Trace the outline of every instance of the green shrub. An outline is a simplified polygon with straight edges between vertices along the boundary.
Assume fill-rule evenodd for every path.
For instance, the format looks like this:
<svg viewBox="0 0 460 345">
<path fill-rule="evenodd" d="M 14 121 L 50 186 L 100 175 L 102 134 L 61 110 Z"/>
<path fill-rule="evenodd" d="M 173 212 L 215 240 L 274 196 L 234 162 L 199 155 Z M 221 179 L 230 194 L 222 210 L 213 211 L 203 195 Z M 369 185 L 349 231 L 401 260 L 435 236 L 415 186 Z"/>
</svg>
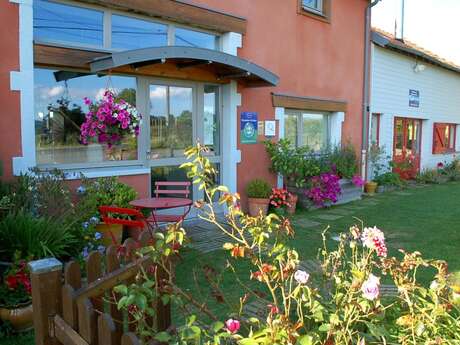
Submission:
<svg viewBox="0 0 460 345">
<path fill-rule="evenodd" d="M 336 146 L 328 153 L 329 159 L 330 164 L 335 167 L 337 175 L 343 178 L 351 179 L 355 175 L 357 171 L 357 160 L 356 153 L 354 147 L 350 144 L 342 146 Z"/>
<path fill-rule="evenodd" d="M 392 172 L 386 172 L 374 178 L 374 181 L 380 185 L 385 186 L 393 186 L 400 187 L 404 185 L 404 183 L 401 179 L 399 175 L 399 174 Z"/>
<path fill-rule="evenodd" d="M 271 194 L 272 186 L 271 188 L 270 184 L 263 180 L 259 179 L 255 179 L 248 183 L 246 190 L 247 196 L 250 198 L 269 198 Z"/>
<path fill-rule="evenodd" d="M 98 215 L 98 206 L 114 206 L 126 208 L 130 208 L 131 207 L 129 203 L 137 197 L 137 192 L 130 186 L 120 182 L 117 177 L 108 177 L 104 178 L 92 179 L 82 178 L 82 184 L 84 192 L 80 202 L 86 209 L 92 209 L 92 215 Z"/>
<path fill-rule="evenodd" d="M 34 168 L 24 174 L 21 174 L 11 185 L 9 190 L 11 201 L 16 211 L 22 210 L 27 213 L 31 213 L 37 216 L 42 216 L 57 219 L 62 219 L 64 215 L 68 214 L 74 207 L 72 200 L 71 193 L 65 177 L 65 173 L 60 170 L 56 169 L 48 171 L 44 171 Z"/>
<path fill-rule="evenodd" d="M 0 223 L 0 242 L 2 245 L 0 251 L 1 260 L 10 261 L 16 251 L 22 253 L 23 258 L 30 257 L 37 259 L 52 256 L 59 258 L 66 257 L 72 252 L 72 247 L 77 241 L 72 232 L 73 230 L 71 225 L 65 225 L 52 219 L 43 217 L 37 218 L 21 210 L 15 213 L 8 214 Z"/>
<path fill-rule="evenodd" d="M 416 180 L 418 183 L 429 184 L 436 184 L 440 183 L 440 174 L 438 170 L 439 169 L 424 169 L 416 175 Z"/>
<path fill-rule="evenodd" d="M 281 139 L 277 142 L 273 142 L 269 141 L 265 142 L 266 149 L 271 161 L 271 170 L 276 173 L 281 174 L 286 180 L 289 185 L 299 187 L 306 187 L 312 177 L 335 170 L 338 175 L 345 178 L 352 178 L 357 170 L 357 162 L 355 150 L 350 144 L 343 147 L 338 146 L 321 152 L 315 152 L 311 149 L 307 147 L 295 147 L 286 139 Z"/>
</svg>

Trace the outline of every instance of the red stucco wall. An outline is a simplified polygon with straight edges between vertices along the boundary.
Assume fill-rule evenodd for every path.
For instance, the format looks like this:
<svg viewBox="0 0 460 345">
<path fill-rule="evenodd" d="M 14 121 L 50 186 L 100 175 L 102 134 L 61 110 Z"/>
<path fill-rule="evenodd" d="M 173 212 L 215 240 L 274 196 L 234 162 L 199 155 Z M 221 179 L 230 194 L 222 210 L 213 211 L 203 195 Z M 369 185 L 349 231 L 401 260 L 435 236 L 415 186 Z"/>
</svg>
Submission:
<svg viewBox="0 0 460 345">
<path fill-rule="evenodd" d="M 7 1 L 0 1 L 0 41 L 3 48 L 0 54 L 0 156 L 0 160 L 3 166 L 3 179 L 10 179 L 12 176 L 12 157 L 21 156 L 20 115 L 20 96 L 19 91 L 10 91 L 10 71 L 19 71 L 19 28 L 18 5 Z"/>
<path fill-rule="evenodd" d="M 276 88 L 242 89 L 242 105 L 238 111 L 257 111 L 261 120 L 274 118 L 270 92 L 288 93 L 302 96 L 341 100 L 348 101 L 348 107 L 343 128 L 343 141 L 349 140 L 359 152 L 361 143 L 362 121 L 361 107 L 362 103 L 363 73 L 364 29 L 365 11 L 368 1 L 362 0 L 332 0 L 331 24 L 327 23 L 297 13 L 298 0 L 234 0 L 230 1 L 214 0 L 192 0 L 196 3 L 244 17 L 248 20 L 247 31 L 243 38 L 243 48 L 239 50 L 238 55 L 254 62 L 272 71 L 280 77 L 280 83 Z M 274 182 L 276 178 L 268 173 L 269 162 L 261 143 L 254 145 L 238 145 L 242 152 L 242 161 L 238 168 L 238 190 L 242 191 L 249 180 L 257 176 L 264 176 Z"/>
</svg>

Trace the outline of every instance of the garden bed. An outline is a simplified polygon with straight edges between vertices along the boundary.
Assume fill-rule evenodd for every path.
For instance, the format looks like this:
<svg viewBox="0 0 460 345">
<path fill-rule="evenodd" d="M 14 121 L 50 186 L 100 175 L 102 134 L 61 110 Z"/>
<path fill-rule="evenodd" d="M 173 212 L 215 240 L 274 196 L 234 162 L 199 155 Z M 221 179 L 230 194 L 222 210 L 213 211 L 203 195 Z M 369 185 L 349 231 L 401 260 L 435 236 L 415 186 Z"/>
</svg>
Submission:
<svg viewBox="0 0 460 345">
<path fill-rule="evenodd" d="M 346 179 L 342 179 L 339 181 L 341 192 L 336 203 L 333 204 L 336 205 L 345 204 L 353 201 L 360 200 L 362 196 L 362 187 L 356 185 L 350 180 Z M 294 194 L 298 195 L 298 204 L 301 208 L 306 209 L 316 209 L 331 206 L 333 203 L 327 203 L 323 206 L 319 206 L 314 204 L 311 199 L 307 195 L 308 189 L 304 188 L 288 187 L 288 191 Z"/>
</svg>

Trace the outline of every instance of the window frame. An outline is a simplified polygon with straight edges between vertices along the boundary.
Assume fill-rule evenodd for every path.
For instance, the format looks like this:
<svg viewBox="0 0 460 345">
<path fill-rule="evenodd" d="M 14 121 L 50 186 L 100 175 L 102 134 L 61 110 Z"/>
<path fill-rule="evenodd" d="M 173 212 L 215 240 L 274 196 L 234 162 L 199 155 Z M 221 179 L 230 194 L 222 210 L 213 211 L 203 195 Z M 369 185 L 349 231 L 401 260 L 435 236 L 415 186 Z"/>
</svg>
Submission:
<svg viewBox="0 0 460 345">
<path fill-rule="evenodd" d="M 110 9 L 105 7 L 68 0 L 45 0 L 53 3 L 93 10 L 103 12 L 103 42 L 102 46 L 83 44 L 79 44 L 78 42 L 54 40 L 34 40 L 35 43 L 40 44 L 49 44 L 67 47 L 86 48 L 93 50 L 112 52 L 122 51 L 130 49 L 112 48 L 112 15 L 124 16 L 133 19 L 137 19 L 149 22 L 166 25 L 167 27 L 167 46 L 175 46 L 175 28 L 177 27 L 183 29 L 204 33 L 216 36 L 215 50 L 220 51 L 222 50 L 222 46 L 221 33 L 196 27 L 192 26 L 188 26 L 181 24 L 156 18 L 152 18 L 148 16 L 132 13 L 114 9 Z"/>
<path fill-rule="evenodd" d="M 320 150 L 314 152 L 319 152 L 323 149 L 327 148 L 330 144 L 331 138 L 331 120 L 330 113 L 321 111 L 309 110 L 302 110 L 298 109 L 286 108 L 285 111 L 285 115 L 289 115 L 293 116 L 293 115 L 297 117 L 296 126 L 296 142 L 294 143 L 295 147 L 301 147 L 306 146 L 303 142 L 303 131 L 304 127 L 303 122 L 303 114 L 309 114 L 324 115 L 326 122 L 326 136 L 325 143 L 324 147 Z"/>
<path fill-rule="evenodd" d="M 369 141 L 370 145 L 373 145 L 374 143 L 372 140 L 372 122 L 375 117 L 376 121 L 376 138 L 375 143 L 378 147 L 380 144 L 380 131 L 381 113 L 372 113 L 371 116 L 371 120 L 369 128 L 370 132 L 369 133 Z"/>
<path fill-rule="evenodd" d="M 330 23 L 331 19 L 331 13 L 332 1 L 330 0 L 320 0 L 321 5 L 322 9 L 321 11 L 315 9 L 304 5 L 302 0 L 298 0 L 298 8 L 297 12 L 300 14 L 328 23 Z"/>
<path fill-rule="evenodd" d="M 456 144 L 457 128 L 457 124 L 453 123 L 448 123 L 435 122 L 433 125 L 433 141 L 432 154 L 447 154 L 456 152 Z M 438 131 L 440 129 L 445 131 L 445 128 L 449 128 L 449 132 L 447 140 L 447 145 L 442 141 L 446 138 L 439 136 Z M 450 145 L 453 136 L 453 143 L 452 148 Z M 439 141 L 441 144 L 440 148 L 438 145 Z"/>
</svg>

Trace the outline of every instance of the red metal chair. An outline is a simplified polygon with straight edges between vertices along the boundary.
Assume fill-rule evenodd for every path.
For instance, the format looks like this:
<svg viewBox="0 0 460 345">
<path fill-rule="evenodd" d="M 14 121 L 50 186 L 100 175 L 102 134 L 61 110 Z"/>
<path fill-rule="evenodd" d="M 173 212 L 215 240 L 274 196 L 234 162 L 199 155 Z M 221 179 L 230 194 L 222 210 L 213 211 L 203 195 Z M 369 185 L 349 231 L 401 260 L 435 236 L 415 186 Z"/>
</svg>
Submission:
<svg viewBox="0 0 460 345">
<path fill-rule="evenodd" d="M 139 233 L 143 231 L 146 227 L 153 236 L 154 227 L 144 216 L 140 211 L 136 209 L 124 208 L 112 206 L 100 206 L 99 211 L 102 221 L 106 224 L 119 224 L 128 226 L 139 229 Z M 114 235 L 111 233 L 112 240 L 115 245 L 116 243 Z"/>
<path fill-rule="evenodd" d="M 155 188 L 154 193 L 156 198 L 160 198 L 162 195 L 169 197 L 178 196 L 189 199 L 190 194 L 191 181 L 180 182 L 172 181 L 164 182 L 166 181 L 159 181 L 155 183 Z M 152 215 L 152 220 L 158 227 L 158 223 L 178 223 L 183 221 L 190 211 L 192 202 L 190 205 L 186 206 L 182 214 L 159 214 L 153 210 Z M 151 221 L 150 217 L 148 221 Z"/>
</svg>

